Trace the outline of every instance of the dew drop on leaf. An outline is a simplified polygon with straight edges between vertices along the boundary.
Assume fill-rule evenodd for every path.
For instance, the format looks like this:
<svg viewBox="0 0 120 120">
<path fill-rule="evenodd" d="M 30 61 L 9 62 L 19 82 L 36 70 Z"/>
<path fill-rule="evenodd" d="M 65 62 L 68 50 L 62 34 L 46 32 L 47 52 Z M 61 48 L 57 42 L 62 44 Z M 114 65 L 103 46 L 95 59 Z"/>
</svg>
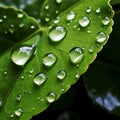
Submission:
<svg viewBox="0 0 120 120">
<path fill-rule="evenodd" d="M 53 92 L 51 92 L 47 94 L 46 99 L 49 103 L 51 103 L 55 101 L 56 99 L 56 94 Z"/>
<path fill-rule="evenodd" d="M 101 32 L 97 33 L 96 37 L 96 41 L 99 43 L 102 43 L 106 41 L 107 37 L 107 36 L 104 32 Z"/>
<path fill-rule="evenodd" d="M 103 25 L 108 25 L 110 23 L 110 19 L 107 17 L 105 17 L 102 21 Z"/>
<path fill-rule="evenodd" d="M 46 5 L 45 8 L 45 10 L 48 10 L 49 9 L 49 5 Z"/>
<path fill-rule="evenodd" d="M 30 26 L 31 29 L 35 29 L 35 26 L 33 25 Z"/>
<path fill-rule="evenodd" d="M 54 19 L 54 24 L 58 24 L 60 21 L 60 17 L 56 17 L 55 21 Z"/>
<path fill-rule="evenodd" d="M 56 0 L 57 3 L 62 3 L 62 0 Z"/>
<path fill-rule="evenodd" d="M 29 59 L 34 55 L 35 49 L 34 47 L 28 46 L 21 46 L 16 48 L 12 51 L 11 55 L 11 59 L 13 63 L 19 66 L 24 66 Z"/>
<path fill-rule="evenodd" d="M 56 63 L 57 59 L 56 55 L 52 53 L 50 53 L 46 54 L 43 58 L 43 64 L 48 67 L 50 67 L 54 65 Z"/>
<path fill-rule="evenodd" d="M 35 75 L 34 79 L 34 83 L 39 86 L 46 82 L 47 78 L 46 74 L 42 73 L 37 73 L 39 74 Z"/>
<path fill-rule="evenodd" d="M 3 19 L 0 19 L 0 23 L 4 22 L 3 21 Z"/>
<path fill-rule="evenodd" d="M 83 49 L 82 49 L 78 47 L 74 47 L 76 48 L 72 48 L 69 53 L 70 58 L 72 63 L 74 64 L 78 64 L 79 63 L 83 60 L 84 56 L 84 54 Z"/>
<path fill-rule="evenodd" d="M 91 46 L 89 48 L 89 53 L 93 53 L 94 52 L 94 48 L 95 47 Z"/>
<path fill-rule="evenodd" d="M 72 11 L 71 11 L 67 14 L 66 18 L 69 22 L 70 21 L 74 19 L 75 17 L 75 13 Z"/>
<path fill-rule="evenodd" d="M 67 32 L 65 28 L 61 26 L 57 26 L 55 27 L 54 27 L 50 30 L 49 35 L 49 36 L 51 40 L 51 41 L 55 42 L 59 42 L 65 37 Z"/>
<path fill-rule="evenodd" d="M 83 27 L 87 27 L 89 25 L 90 21 L 88 17 L 84 16 L 85 17 L 82 17 L 79 21 L 80 26 Z"/>
<path fill-rule="evenodd" d="M 91 6 L 89 6 L 86 11 L 87 13 L 91 13 L 92 9 Z"/>
<path fill-rule="evenodd" d="M 63 80 L 66 76 L 66 72 L 63 70 L 62 70 L 57 73 L 57 77 L 59 80 Z"/>
<path fill-rule="evenodd" d="M 19 26 L 20 28 L 24 27 L 24 23 L 20 23 Z"/>
<path fill-rule="evenodd" d="M 4 15 L 3 18 L 6 19 L 7 17 L 8 16 Z"/>
<path fill-rule="evenodd" d="M 16 97 L 16 100 L 19 101 L 22 99 L 23 95 L 22 94 L 18 94 Z"/>
<path fill-rule="evenodd" d="M 45 17 L 45 21 L 48 22 L 50 21 L 50 18 L 49 17 Z"/>
<path fill-rule="evenodd" d="M 14 111 L 14 112 L 16 116 L 20 117 L 22 115 L 23 111 L 23 109 L 19 108 Z"/>
<path fill-rule="evenodd" d="M 75 77 L 77 79 L 79 79 L 80 75 L 81 74 L 76 74 Z"/>
<path fill-rule="evenodd" d="M 96 9 L 96 13 L 100 13 L 101 9 L 99 7 Z"/>
<path fill-rule="evenodd" d="M 23 16 L 23 13 L 18 13 L 17 17 L 19 18 L 23 18 L 24 14 Z"/>
</svg>

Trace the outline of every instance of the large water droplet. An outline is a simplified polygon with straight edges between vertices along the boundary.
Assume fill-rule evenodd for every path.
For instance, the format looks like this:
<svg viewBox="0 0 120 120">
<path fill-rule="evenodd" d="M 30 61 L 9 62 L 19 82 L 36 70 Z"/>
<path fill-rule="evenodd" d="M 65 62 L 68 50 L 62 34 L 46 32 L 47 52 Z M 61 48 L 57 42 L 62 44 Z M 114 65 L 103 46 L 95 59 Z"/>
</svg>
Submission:
<svg viewBox="0 0 120 120">
<path fill-rule="evenodd" d="M 71 11 L 67 14 L 66 18 L 69 22 L 70 21 L 74 19 L 75 17 L 75 13 L 72 11 Z"/>
<path fill-rule="evenodd" d="M 48 95 L 46 96 L 46 100 L 50 103 L 54 102 L 56 99 L 56 94 L 53 92 L 52 92 L 48 93 Z"/>
<path fill-rule="evenodd" d="M 84 53 L 82 49 L 78 47 L 74 47 L 76 48 L 72 48 L 69 53 L 70 58 L 72 63 L 74 64 L 78 64 L 79 63 L 83 60 L 84 57 Z"/>
<path fill-rule="evenodd" d="M 66 72 L 63 70 L 62 70 L 57 73 L 57 77 L 59 80 L 63 80 L 66 76 Z"/>
<path fill-rule="evenodd" d="M 43 58 L 43 64 L 48 67 L 50 67 L 54 65 L 56 63 L 57 59 L 56 55 L 52 53 L 50 53 L 46 54 Z"/>
<path fill-rule="evenodd" d="M 57 3 L 62 3 L 62 0 L 56 0 Z"/>
<path fill-rule="evenodd" d="M 97 33 L 96 38 L 96 40 L 98 43 L 102 43 L 106 41 L 107 40 L 107 36 L 104 32 L 101 32 Z"/>
<path fill-rule="evenodd" d="M 110 19 L 107 17 L 105 17 L 102 21 L 103 25 L 108 25 L 110 23 Z"/>
<path fill-rule="evenodd" d="M 89 18 L 84 16 L 85 17 L 82 17 L 79 21 L 80 26 L 83 27 L 87 27 L 88 26 L 90 22 Z"/>
<path fill-rule="evenodd" d="M 17 65 L 22 66 L 26 64 L 27 62 L 31 57 L 32 56 L 34 55 L 35 49 L 34 47 L 28 46 L 21 46 L 16 48 L 12 51 L 11 56 L 11 58 L 12 62 L 16 64 Z"/>
<path fill-rule="evenodd" d="M 18 94 L 16 97 L 16 100 L 20 101 L 22 99 L 23 95 L 22 94 Z"/>
<path fill-rule="evenodd" d="M 89 6 L 86 11 L 87 13 L 91 13 L 92 9 L 91 6 Z"/>
<path fill-rule="evenodd" d="M 57 26 L 57 27 L 52 28 L 49 33 L 49 38 L 50 36 L 51 41 L 55 42 L 59 42 L 60 41 L 65 37 L 67 32 L 65 28 L 61 26 Z"/>
<path fill-rule="evenodd" d="M 16 110 L 14 111 L 16 112 L 14 112 L 16 116 L 20 117 L 22 115 L 23 111 L 23 109 L 19 108 Z"/>
<path fill-rule="evenodd" d="M 39 86 L 43 84 L 47 79 L 47 78 L 46 74 L 42 73 L 38 73 L 40 74 L 35 75 L 34 79 L 34 83 Z"/>
</svg>

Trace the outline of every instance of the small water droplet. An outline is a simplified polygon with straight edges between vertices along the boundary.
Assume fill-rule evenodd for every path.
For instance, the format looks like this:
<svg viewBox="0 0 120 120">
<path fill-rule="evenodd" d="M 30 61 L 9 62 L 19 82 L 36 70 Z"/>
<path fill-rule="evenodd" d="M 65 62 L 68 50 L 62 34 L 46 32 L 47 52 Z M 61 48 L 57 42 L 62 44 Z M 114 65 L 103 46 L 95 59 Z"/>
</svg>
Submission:
<svg viewBox="0 0 120 120">
<path fill-rule="evenodd" d="M 54 65 L 56 63 L 57 59 L 56 55 L 52 53 L 50 53 L 46 54 L 43 58 L 43 64 L 48 67 L 50 67 Z"/>
<path fill-rule="evenodd" d="M 21 76 L 21 79 L 24 79 L 24 76 Z"/>
<path fill-rule="evenodd" d="M 92 31 L 88 30 L 87 33 L 90 34 L 91 32 Z"/>
<path fill-rule="evenodd" d="M 22 99 L 23 95 L 22 94 L 18 94 L 16 97 L 16 100 L 20 101 Z"/>
<path fill-rule="evenodd" d="M 98 43 L 102 43 L 106 41 L 107 40 L 107 36 L 104 32 L 101 32 L 97 33 L 96 38 L 96 40 Z"/>
<path fill-rule="evenodd" d="M 61 2 L 62 4 L 62 0 L 56 0 L 56 2 L 60 4 Z"/>
<path fill-rule="evenodd" d="M 4 71 L 4 75 L 7 75 L 8 72 L 6 71 Z"/>
<path fill-rule="evenodd" d="M 83 50 L 81 48 L 77 47 L 73 48 L 72 48 L 69 53 L 70 58 L 72 63 L 74 64 L 78 64 L 79 63 L 83 60 L 84 56 Z"/>
<path fill-rule="evenodd" d="M 49 9 L 49 5 L 45 5 L 45 10 L 48 10 Z"/>
<path fill-rule="evenodd" d="M 55 21 L 54 19 L 54 24 L 58 24 L 60 21 L 60 17 L 56 17 Z"/>
<path fill-rule="evenodd" d="M 54 27 L 50 30 L 49 34 L 49 38 L 50 36 L 51 41 L 55 42 L 59 42 L 60 41 L 65 37 L 67 32 L 65 28 L 61 26 L 56 26 L 58 27 Z"/>
<path fill-rule="evenodd" d="M 94 48 L 95 47 L 91 46 L 89 48 L 89 53 L 93 53 L 94 52 Z"/>
<path fill-rule="evenodd" d="M 3 102 L 1 100 L 0 103 L 0 108 L 2 106 Z"/>
<path fill-rule="evenodd" d="M 102 21 L 103 25 L 108 25 L 110 23 L 110 19 L 107 17 L 105 17 Z"/>
<path fill-rule="evenodd" d="M 51 103 L 55 101 L 56 99 L 56 94 L 53 92 L 51 92 L 47 94 L 46 99 L 49 103 Z"/>
<path fill-rule="evenodd" d="M 24 27 L 25 24 L 24 23 L 20 23 L 19 26 L 20 28 Z"/>
<path fill-rule="evenodd" d="M 46 82 L 47 78 L 46 74 L 42 73 L 38 73 L 40 74 L 35 75 L 34 79 L 34 83 L 39 86 Z"/>
<path fill-rule="evenodd" d="M 101 9 L 99 7 L 96 9 L 96 13 L 100 13 Z"/>
<path fill-rule="evenodd" d="M 34 71 L 32 68 L 30 71 L 30 73 L 31 75 Z"/>
<path fill-rule="evenodd" d="M 24 14 L 22 13 L 18 13 L 17 16 L 19 18 L 23 18 Z"/>
<path fill-rule="evenodd" d="M 30 27 L 31 29 L 35 29 L 35 25 L 31 25 Z"/>
<path fill-rule="evenodd" d="M 30 46 L 21 46 L 16 48 L 12 51 L 11 56 L 11 58 L 12 62 L 16 64 L 17 65 L 22 66 L 26 64 L 27 62 L 31 57 L 32 56 L 34 55 L 35 50 L 36 49 Z"/>
<path fill-rule="evenodd" d="M 16 109 L 14 113 L 15 113 L 16 116 L 20 117 L 22 115 L 23 111 L 23 109 L 19 108 L 17 109 Z"/>
<path fill-rule="evenodd" d="M 91 13 L 92 9 L 91 6 L 89 6 L 86 11 L 87 13 Z"/>
<path fill-rule="evenodd" d="M 11 24 L 9 29 L 8 29 L 11 34 L 13 34 L 15 30 L 14 31 L 14 26 L 15 25 Z"/>
<path fill-rule="evenodd" d="M 3 21 L 3 19 L 0 19 L 0 23 L 4 22 Z"/>
<path fill-rule="evenodd" d="M 59 80 L 63 80 L 66 76 L 66 72 L 63 70 L 62 70 L 57 73 L 57 77 Z"/>
<path fill-rule="evenodd" d="M 80 74 L 76 74 L 75 77 L 77 79 L 81 78 L 80 77 Z"/>
<path fill-rule="evenodd" d="M 57 14 L 59 14 L 59 11 L 57 10 L 54 12 Z"/>
<path fill-rule="evenodd" d="M 33 106 L 32 110 L 34 111 L 35 109 Z"/>
<path fill-rule="evenodd" d="M 6 19 L 7 17 L 8 16 L 4 15 L 3 18 Z"/>
<path fill-rule="evenodd" d="M 74 19 L 75 17 L 75 12 L 71 11 L 67 14 L 66 18 L 69 22 L 70 21 Z"/>
<path fill-rule="evenodd" d="M 90 21 L 88 17 L 84 16 L 85 17 L 82 17 L 79 21 L 80 26 L 83 27 L 87 27 L 89 25 Z"/>
</svg>

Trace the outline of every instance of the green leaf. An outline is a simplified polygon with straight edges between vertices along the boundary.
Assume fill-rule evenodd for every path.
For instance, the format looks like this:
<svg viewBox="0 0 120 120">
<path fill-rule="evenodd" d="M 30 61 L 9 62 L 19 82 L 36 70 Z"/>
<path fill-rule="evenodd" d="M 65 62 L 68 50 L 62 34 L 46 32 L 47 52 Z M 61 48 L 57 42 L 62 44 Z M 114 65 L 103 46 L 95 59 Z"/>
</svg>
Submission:
<svg viewBox="0 0 120 120">
<path fill-rule="evenodd" d="M 1 72 L 1 81 L 2 85 L 0 87 L 1 91 L 1 108 L 0 119 L 4 118 L 4 120 L 12 119 L 27 120 L 46 109 L 49 105 L 51 103 L 58 99 L 60 95 L 67 91 L 71 85 L 75 83 L 78 79 L 87 69 L 90 63 L 92 63 L 95 58 L 97 53 L 102 49 L 103 45 L 107 42 L 108 36 L 110 34 L 113 23 L 112 19 L 113 15 L 113 12 L 109 4 L 108 0 L 103 1 L 98 0 L 97 3 L 93 0 L 92 3 L 88 0 L 81 0 L 71 1 L 67 2 L 67 0 L 61 3 L 56 3 L 56 1 L 46 0 L 43 5 L 40 13 L 42 22 L 42 28 L 38 25 L 36 21 L 29 17 L 24 13 L 23 13 L 26 17 L 22 19 L 26 26 L 26 30 L 22 29 L 20 33 L 18 26 L 20 22 L 17 17 L 12 17 L 18 15 L 17 10 L 10 8 L 0 8 L 1 16 L 6 14 L 8 22 L 7 24 L 3 24 L 1 28 L 4 28 L 0 31 L 1 37 L 1 41 L 5 40 L 9 41 L 9 37 L 13 43 L 9 44 L 9 49 L 6 48 L 0 51 L 2 52 L 0 60 Z M 48 12 L 47 18 L 49 15 L 50 19 L 46 19 L 46 12 L 45 8 L 46 4 L 50 6 L 54 6 L 55 8 L 47 10 Z M 59 14 L 60 21 L 57 22 L 53 20 L 57 16 L 53 14 L 58 10 Z M 15 29 L 14 31 L 9 28 L 14 20 L 15 25 Z M 4 35 L 3 29 L 9 30 L 9 35 Z M 31 31 L 30 26 L 32 26 L 32 30 Z M 57 6 L 62 6 L 60 8 Z M 25 59 L 21 59 L 25 57 Z"/>
<path fill-rule="evenodd" d="M 120 0 L 111 0 L 111 4 L 113 5 L 120 4 Z"/>
<path fill-rule="evenodd" d="M 109 112 L 118 116 L 120 116 L 120 90 L 119 86 L 120 82 L 120 67 L 119 44 L 119 37 L 120 37 L 119 33 L 120 27 L 119 29 L 120 23 L 119 21 L 120 17 L 120 12 L 117 12 L 115 16 L 114 17 L 114 25 L 112 35 L 111 33 L 110 38 L 108 44 L 99 55 L 98 59 L 97 60 L 90 68 L 83 77 L 87 92 L 88 92 L 88 94 L 92 100 L 97 106 L 101 107 Z"/>
</svg>

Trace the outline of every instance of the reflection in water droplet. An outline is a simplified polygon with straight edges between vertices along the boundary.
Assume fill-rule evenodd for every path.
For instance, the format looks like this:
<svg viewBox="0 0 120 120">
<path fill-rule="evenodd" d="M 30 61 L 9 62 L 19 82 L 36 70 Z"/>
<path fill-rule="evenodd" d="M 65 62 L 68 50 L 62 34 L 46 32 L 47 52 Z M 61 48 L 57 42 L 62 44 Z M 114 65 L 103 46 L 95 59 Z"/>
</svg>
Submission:
<svg viewBox="0 0 120 120">
<path fill-rule="evenodd" d="M 72 48 L 69 53 L 70 58 L 72 63 L 74 64 L 78 64 L 79 63 L 83 60 L 84 56 L 83 50 L 81 48 L 77 47 L 73 48 Z"/>
<path fill-rule="evenodd" d="M 25 65 L 27 61 L 31 58 L 32 55 L 33 57 L 35 50 L 36 49 L 30 46 L 22 46 L 17 48 L 16 48 L 12 51 L 11 56 L 11 58 L 12 62 L 16 64 L 17 65 L 21 66 Z"/>
<path fill-rule="evenodd" d="M 22 115 L 23 111 L 23 109 L 19 108 L 16 110 L 14 111 L 16 112 L 14 112 L 16 116 L 20 117 Z"/>
<path fill-rule="evenodd" d="M 83 27 L 87 27 L 88 26 L 90 22 L 89 18 L 84 16 L 85 17 L 82 17 L 79 21 L 80 26 Z"/>
<path fill-rule="evenodd" d="M 91 13 L 92 9 L 91 6 L 89 6 L 86 11 L 87 13 Z"/>
<path fill-rule="evenodd" d="M 96 13 L 100 13 L 101 9 L 99 7 L 96 9 Z"/>
<path fill-rule="evenodd" d="M 39 86 L 46 82 L 47 78 L 47 77 L 44 73 L 40 73 L 36 75 L 35 75 L 34 79 L 34 83 Z"/>
<path fill-rule="evenodd" d="M 110 19 L 107 17 L 105 17 L 102 21 L 103 25 L 108 25 L 110 23 Z"/>
<path fill-rule="evenodd" d="M 104 32 L 101 32 L 97 33 L 96 38 L 96 40 L 98 43 L 102 43 L 106 41 L 107 40 L 107 36 Z"/>
<path fill-rule="evenodd" d="M 60 21 L 60 17 L 56 17 L 55 21 L 54 19 L 54 24 L 58 24 Z"/>
<path fill-rule="evenodd" d="M 50 36 L 51 41 L 55 42 L 59 42 L 60 41 L 65 37 L 67 32 L 65 28 L 61 26 L 57 26 L 57 27 L 52 28 L 49 33 L 49 38 Z"/>
<path fill-rule="evenodd" d="M 20 101 L 22 99 L 23 95 L 22 94 L 18 94 L 16 97 L 16 100 Z"/>
<path fill-rule="evenodd" d="M 46 99 L 49 103 L 51 103 L 55 101 L 56 99 L 56 94 L 53 92 L 51 92 L 47 94 Z"/>
<path fill-rule="evenodd" d="M 66 18 L 69 22 L 70 21 L 74 19 L 75 17 L 75 13 L 72 11 L 71 11 L 67 14 Z"/>
<path fill-rule="evenodd" d="M 56 63 L 57 59 L 56 55 L 52 53 L 50 53 L 46 54 L 43 58 L 43 64 L 48 67 L 50 67 L 54 65 Z"/>
<path fill-rule="evenodd" d="M 56 0 L 57 3 L 62 3 L 62 0 Z"/>
<path fill-rule="evenodd" d="M 62 70 L 57 73 L 57 77 L 59 80 L 63 80 L 66 76 L 66 72 L 63 70 Z"/>
</svg>

